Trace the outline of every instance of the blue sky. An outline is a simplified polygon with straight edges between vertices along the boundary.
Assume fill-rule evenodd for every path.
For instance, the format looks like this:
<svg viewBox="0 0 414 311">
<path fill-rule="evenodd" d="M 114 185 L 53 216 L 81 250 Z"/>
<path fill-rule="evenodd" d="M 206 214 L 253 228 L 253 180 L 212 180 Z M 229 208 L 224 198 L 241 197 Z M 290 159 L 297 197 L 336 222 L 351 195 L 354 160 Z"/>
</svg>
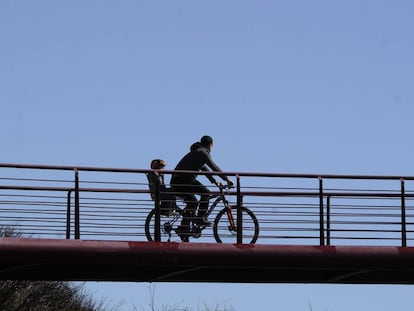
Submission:
<svg viewBox="0 0 414 311">
<path fill-rule="evenodd" d="M 213 157 L 225 171 L 291 173 L 413 175 L 411 135 L 414 95 L 414 20 L 414 4 L 410 1 L 355 0 L 343 1 L 302 0 L 286 1 L 100 1 L 1 0 L 0 7 L 0 122 L 2 153 L 0 162 L 138 168 L 147 168 L 151 158 L 164 157 L 172 169 L 191 144 L 207 133 L 215 138 Z M 272 285 L 230 284 L 155 284 L 155 290 L 160 302 L 173 304 L 179 302 L 197 308 L 198 303 L 227 303 L 242 311 L 257 308 L 264 310 L 340 310 L 406 310 L 412 290 L 409 286 Z M 115 301 L 124 301 L 124 309 L 148 304 L 148 283 L 94 283 L 87 285 L 98 295 L 107 295 Z"/>
</svg>

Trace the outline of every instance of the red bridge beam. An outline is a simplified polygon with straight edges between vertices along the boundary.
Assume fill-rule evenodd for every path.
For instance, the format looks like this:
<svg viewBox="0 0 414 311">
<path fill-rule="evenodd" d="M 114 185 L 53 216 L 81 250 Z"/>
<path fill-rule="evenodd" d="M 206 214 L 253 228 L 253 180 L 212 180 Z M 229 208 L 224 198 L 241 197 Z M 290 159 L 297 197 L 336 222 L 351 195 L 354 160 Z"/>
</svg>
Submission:
<svg viewBox="0 0 414 311">
<path fill-rule="evenodd" d="M 408 247 L 319 246 L 257 245 L 182 243 L 135 242 L 119 241 L 99 241 L 14 238 L 0 238 L 0 279 L 49 280 L 109 281 L 158 282 L 222 282 L 245 283 L 339 283 L 362 284 L 414 284 L 414 248 Z"/>
</svg>

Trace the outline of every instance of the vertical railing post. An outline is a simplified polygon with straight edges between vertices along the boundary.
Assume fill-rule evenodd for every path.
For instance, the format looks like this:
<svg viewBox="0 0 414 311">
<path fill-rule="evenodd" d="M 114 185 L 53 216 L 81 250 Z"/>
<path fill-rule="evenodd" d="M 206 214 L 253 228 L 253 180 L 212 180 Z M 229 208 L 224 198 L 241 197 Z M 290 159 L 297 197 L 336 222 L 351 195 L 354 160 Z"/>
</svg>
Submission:
<svg viewBox="0 0 414 311">
<path fill-rule="evenodd" d="M 242 202 L 241 193 L 240 176 L 236 174 L 236 185 L 237 199 L 236 197 L 237 203 L 237 222 L 236 220 L 237 228 L 237 244 L 242 244 L 243 242 L 243 233 L 242 222 L 243 224 L 242 217 Z"/>
<path fill-rule="evenodd" d="M 402 177 L 400 180 L 401 184 L 401 231 L 402 247 L 406 247 L 407 246 L 406 233 L 406 214 L 405 195 L 405 181 Z"/>
<path fill-rule="evenodd" d="M 74 169 L 75 175 L 75 239 L 80 239 L 80 217 L 79 198 L 79 176 L 78 169 L 76 168 Z"/>
<path fill-rule="evenodd" d="M 323 246 L 324 244 L 324 222 L 323 197 L 323 180 L 321 176 L 318 176 L 319 182 L 319 216 L 320 236 L 320 245 Z"/>
<path fill-rule="evenodd" d="M 331 231 L 330 233 L 331 226 L 330 211 L 330 207 L 331 197 L 329 196 L 327 196 L 327 200 L 326 213 L 327 213 L 326 218 L 326 245 L 330 246 Z"/>
<path fill-rule="evenodd" d="M 159 242 L 161 242 L 161 227 L 160 222 L 161 224 L 160 204 L 160 183 L 159 178 L 155 178 L 155 205 L 154 204 L 155 210 L 155 215 L 154 234 L 154 241 Z"/>
<path fill-rule="evenodd" d="M 67 208 L 66 225 L 66 239 L 70 239 L 70 234 L 71 216 L 71 196 L 72 190 L 69 190 L 67 196 Z"/>
</svg>

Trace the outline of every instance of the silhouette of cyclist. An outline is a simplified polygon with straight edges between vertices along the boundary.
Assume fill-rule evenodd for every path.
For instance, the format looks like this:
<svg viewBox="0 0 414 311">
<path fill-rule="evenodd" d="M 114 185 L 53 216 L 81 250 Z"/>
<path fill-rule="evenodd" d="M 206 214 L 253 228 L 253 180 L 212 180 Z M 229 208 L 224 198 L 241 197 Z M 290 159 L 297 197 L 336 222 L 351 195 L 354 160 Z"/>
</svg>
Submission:
<svg viewBox="0 0 414 311">
<path fill-rule="evenodd" d="M 197 174 L 193 173 L 174 173 L 171 178 L 171 185 L 172 191 L 182 198 L 183 198 L 186 204 L 181 225 L 177 230 L 183 241 L 188 241 L 188 233 L 190 230 L 190 222 L 197 212 L 196 223 L 201 226 L 209 226 L 211 224 L 205 217 L 209 205 L 210 193 L 209 189 L 196 179 Z M 222 170 L 214 162 L 211 157 L 210 153 L 213 145 L 213 141 L 212 137 L 205 135 L 197 142 L 192 145 L 189 152 L 179 161 L 175 169 L 181 171 L 208 171 L 221 172 Z M 216 174 L 226 181 L 228 186 L 232 186 L 233 183 L 226 175 Z M 221 183 L 217 182 L 212 175 L 205 175 L 212 183 L 221 186 Z M 197 200 L 196 195 L 200 195 L 200 201 Z"/>
</svg>

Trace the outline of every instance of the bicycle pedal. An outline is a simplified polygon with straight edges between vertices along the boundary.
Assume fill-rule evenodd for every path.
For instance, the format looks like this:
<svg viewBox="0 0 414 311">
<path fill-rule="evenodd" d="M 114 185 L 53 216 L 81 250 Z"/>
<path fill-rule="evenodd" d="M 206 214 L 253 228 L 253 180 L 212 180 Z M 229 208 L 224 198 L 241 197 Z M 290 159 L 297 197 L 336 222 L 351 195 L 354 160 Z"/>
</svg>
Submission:
<svg viewBox="0 0 414 311">
<path fill-rule="evenodd" d="M 201 233 L 201 232 L 203 228 L 202 228 L 198 226 L 196 227 L 195 227 L 190 231 L 194 234 L 196 234 Z"/>
<path fill-rule="evenodd" d="M 193 227 L 193 229 L 191 231 L 191 236 L 195 238 L 200 238 L 201 236 L 201 235 L 203 228 L 199 226 L 195 226 L 197 227 Z"/>
</svg>

